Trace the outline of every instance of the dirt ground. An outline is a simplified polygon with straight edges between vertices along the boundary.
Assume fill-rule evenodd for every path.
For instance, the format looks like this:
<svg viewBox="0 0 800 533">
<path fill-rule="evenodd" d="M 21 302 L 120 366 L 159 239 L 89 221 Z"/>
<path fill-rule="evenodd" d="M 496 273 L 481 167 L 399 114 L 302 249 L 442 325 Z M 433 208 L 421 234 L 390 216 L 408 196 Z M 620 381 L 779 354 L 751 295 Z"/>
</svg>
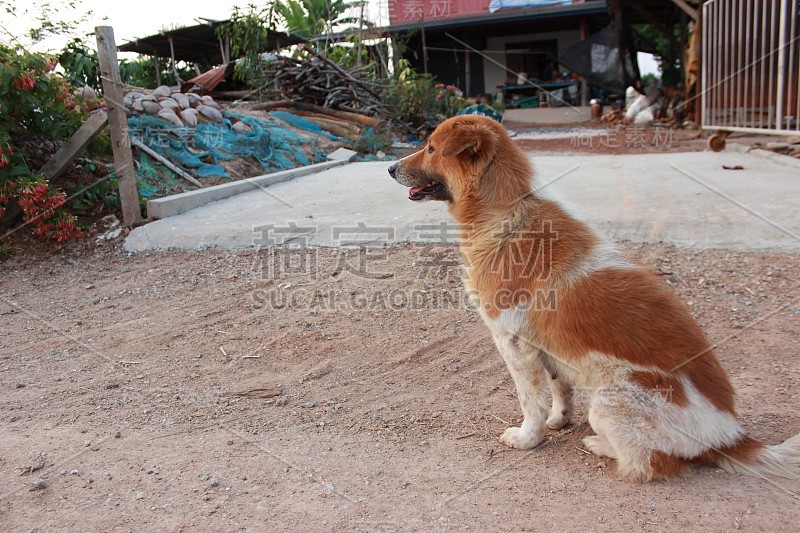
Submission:
<svg viewBox="0 0 800 533">
<path fill-rule="evenodd" d="M 796 531 L 800 512 L 797 481 L 756 479 L 708 469 L 668 483 L 634 484 L 618 480 L 613 463 L 583 451 L 580 439 L 590 433 L 583 398 L 571 427 L 550 433 L 543 446 L 527 452 L 504 448 L 497 439 L 505 427 L 521 419 L 512 381 L 477 314 L 465 306 L 456 268 L 431 267 L 456 261 L 453 249 L 413 246 L 339 255 L 332 250 L 290 251 L 123 254 L 117 241 L 94 250 L 5 259 L 0 284 L 0 522 L 6 531 L 83 530 L 289 530 L 296 531 L 495 530 L 566 531 L 613 530 Z M 800 431 L 800 263 L 795 255 L 678 249 L 662 245 L 626 245 L 633 255 L 660 270 L 705 328 L 738 392 L 738 412 L 748 432 L 767 443 L 777 443 Z"/>
</svg>

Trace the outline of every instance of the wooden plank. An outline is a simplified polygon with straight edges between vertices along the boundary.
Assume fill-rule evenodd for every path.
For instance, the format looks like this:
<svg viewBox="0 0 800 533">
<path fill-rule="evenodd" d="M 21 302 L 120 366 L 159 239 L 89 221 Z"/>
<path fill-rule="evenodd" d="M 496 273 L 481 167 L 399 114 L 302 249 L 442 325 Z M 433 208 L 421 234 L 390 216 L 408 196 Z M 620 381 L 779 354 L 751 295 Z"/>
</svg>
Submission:
<svg viewBox="0 0 800 533">
<path fill-rule="evenodd" d="M 143 220 L 141 213 L 128 132 L 127 119 L 123 98 L 123 94 L 113 30 L 111 26 L 97 26 L 95 30 L 97 42 L 101 76 L 108 117 L 114 159 L 124 223 L 128 225 L 137 224 Z"/>
<path fill-rule="evenodd" d="M 191 183 L 202 188 L 203 184 L 193 177 L 156 152 L 135 137 L 130 137 L 131 143 L 139 148 L 171 170 Z"/>
<path fill-rule="evenodd" d="M 108 116 L 104 109 L 99 109 L 92 113 L 86 121 L 73 135 L 45 164 L 40 170 L 46 180 L 50 180 L 60 175 L 86 148 L 91 142 L 103 129 L 108 123 Z"/>
<path fill-rule="evenodd" d="M 250 107 L 254 110 L 264 110 L 266 111 L 282 107 L 292 107 L 298 109 L 327 115 L 344 120 L 372 127 L 378 127 L 382 123 L 379 119 L 356 113 L 332 109 L 319 106 L 305 102 L 301 102 L 286 100 L 256 104 Z"/>
</svg>

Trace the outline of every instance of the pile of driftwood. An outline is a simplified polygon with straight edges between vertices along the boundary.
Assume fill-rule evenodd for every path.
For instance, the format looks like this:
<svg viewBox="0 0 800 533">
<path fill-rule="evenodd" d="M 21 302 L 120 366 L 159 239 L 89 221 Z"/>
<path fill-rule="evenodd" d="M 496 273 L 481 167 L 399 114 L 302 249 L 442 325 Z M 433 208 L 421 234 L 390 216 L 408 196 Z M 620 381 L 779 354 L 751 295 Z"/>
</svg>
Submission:
<svg viewBox="0 0 800 533">
<path fill-rule="evenodd" d="M 366 128 L 378 128 L 381 124 L 381 120 L 367 115 L 322 107 L 314 104 L 289 100 L 281 100 L 279 101 L 257 104 L 250 106 L 251 110 L 276 111 L 286 111 L 303 118 L 317 125 L 324 130 L 339 137 L 353 141 L 358 141 L 364 133 Z"/>
<path fill-rule="evenodd" d="M 319 109 L 332 109 L 373 118 L 405 127 L 396 115 L 386 108 L 380 95 L 381 88 L 367 67 L 345 68 L 305 45 L 300 47 L 309 55 L 301 59 L 285 56 L 279 56 L 270 62 L 264 73 L 265 77 L 268 82 L 261 94 L 262 99 L 273 100 L 280 100 L 282 104 L 293 102 L 312 104 L 319 107 L 316 111 L 304 110 L 308 112 L 319 112 Z"/>
<path fill-rule="evenodd" d="M 601 121 L 614 125 L 622 125 L 627 123 L 625 118 L 625 114 L 624 109 L 614 109 L 612 108 L 605 112 L 600 118 Z"/>
</svg>

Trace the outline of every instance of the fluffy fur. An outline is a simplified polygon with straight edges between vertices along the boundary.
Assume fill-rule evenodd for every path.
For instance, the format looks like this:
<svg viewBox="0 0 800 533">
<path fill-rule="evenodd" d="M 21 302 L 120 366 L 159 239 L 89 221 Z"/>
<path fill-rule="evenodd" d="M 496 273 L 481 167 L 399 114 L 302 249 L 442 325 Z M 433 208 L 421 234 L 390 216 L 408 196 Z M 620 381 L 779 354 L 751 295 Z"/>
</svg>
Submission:
<svg viewBox="0 0 800 533">
<path fill-rule="evenodd" d="M 547 428 L 556 429 L 570 423 L 573 385 L 591 391 L 589 422 L 596 435 L 585 438 L 584 445 L 595 454 L 616 459 L 620 473 L 631 480 L 669 479 L 696 465 L 716 465 L 730 472 L 800 478 L 800 434 L 777 446 L 767 446 L 746 435 L 735 416 L 733 388 L 703 332 L 671 290 L 651 270 L 628 260 L 621 252 L 557 202 L 536 191 L 531 163 L 497 122 L 483 117 L 463 116 L 446 120 L 431 136 L 426 147 L 396 163 L 388 170 L 394 179 L 410 188 L 410 200 L 444 200 L 461 227 L 461 249 L 464 260 L 464 283 L 486 323 L 516 385 L 524 418 L 521 426 L 508 428 L 499 439 L 511 448 L 530 449 L 541 443 Z"/>
</svg>

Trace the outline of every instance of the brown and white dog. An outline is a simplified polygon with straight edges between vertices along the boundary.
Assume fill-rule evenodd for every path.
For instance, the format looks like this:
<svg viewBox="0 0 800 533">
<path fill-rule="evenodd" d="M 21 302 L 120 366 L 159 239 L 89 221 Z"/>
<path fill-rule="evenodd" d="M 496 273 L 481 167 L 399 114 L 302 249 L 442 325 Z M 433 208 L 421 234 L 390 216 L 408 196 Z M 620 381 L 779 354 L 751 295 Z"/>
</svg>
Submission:
<svg viewBox="0 0 800 533">
<path fill-rule="evenodd" d="M 595 434 L 582 440 L 594 454 L 616 459 L 621 475 L 633 480 L 669 479 L 696 465 L 716 465 L 730 472 L 800 478 L 800 434 L 777 446 L 766 446 L 745 434 L 735 414 L 733 388 L 703 332 L 673 292 L 651 270 L 627 259 L 616 247 L 558 203 L 536 190 L 531 163 L 498 122 L 480 116 L 459 116 L 440 124 L 424 148 L 389 167 L 390 176 L 409 189 L 410 200 L 444 200 L 460 225 L 465 287 L 472 297 L 514 379 L 524 418 L 520 427 L 508 427 L 499 439 L 511 448 L 530 449 L 542 442 L 547 428 L 558 429 L 569 423 L 573 412 L 572 389 L 575 385 L 591 392 L 588 420 Z M 552 395 L 552 408 L 548 404 L 548 388 Z"/>
</svg>

